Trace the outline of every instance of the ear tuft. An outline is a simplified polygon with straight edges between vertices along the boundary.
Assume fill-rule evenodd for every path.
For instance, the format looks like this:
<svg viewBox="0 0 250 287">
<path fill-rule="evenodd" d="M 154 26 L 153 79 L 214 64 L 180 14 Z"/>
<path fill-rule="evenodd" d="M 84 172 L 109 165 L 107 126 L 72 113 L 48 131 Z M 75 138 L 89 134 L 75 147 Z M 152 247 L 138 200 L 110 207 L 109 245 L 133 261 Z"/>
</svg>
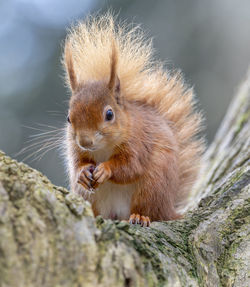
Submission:
<svg viewBox="0 0 250 287">
<path fill-rule="evenodd" d="M 118 76 L 116 74 L 115 85 L 115 93 L 120 93 L 120 80 Z"/>
<path fill-rule="evenodd" d="M 108 86 L 110 90 L 114 96 L 118 104 L 122 103 L 121 102 L 120 97 L 120 80 L 118 76 L 117 75 L 117 63 L 118 59 L 117 54 L 117 50 L 115 44 L 115 42 L 113 41 L 111 46 L 112 50 L 111 59 L 111 65 L 110 78 Z"/>
<path fill-rule="evenodd" d="M 112 50 L 111 55 L 111 63 L 110 78 L 108 86 L 111 91 L 114 91 L 116 82 L 117 72 L 117 52 L 116 47 L 114 41 L 112 41 L 111 50 Z"/>
<path fill-rule="evenodd" d="M 118 104 L 122 104 L 121 102 L 120 87 L 120 80 L 118 76 L 116 76 L 115 81 L 115 85 L 114 92 L 115 98 Z"/>
<path fill-rule="evenodd" d="M 64 59 L 65 65 L 69 80 L 70 85 L 72 92 L 75 92 L 78 86 L 77 79 L 74 68 L 73 64 L 72 53 L 72 48 L 70 42 L 67 40 L 66 39 L 64 50 Z"/>
</svg>

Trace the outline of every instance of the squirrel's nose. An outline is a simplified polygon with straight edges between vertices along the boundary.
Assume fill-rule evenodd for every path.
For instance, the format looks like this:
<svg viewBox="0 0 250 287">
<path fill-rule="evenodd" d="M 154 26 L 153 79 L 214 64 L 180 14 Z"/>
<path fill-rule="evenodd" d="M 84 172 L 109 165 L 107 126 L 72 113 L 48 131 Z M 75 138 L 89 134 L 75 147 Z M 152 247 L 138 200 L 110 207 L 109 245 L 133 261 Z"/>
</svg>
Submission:
<svg viewBox="0 0 250 287">
<path fill-rule="evenodd" d="M 87 148 L 91 147 L 93 145 L 93 141 L 92 139 L 88 137 L 83 137 L 85 138 L 79 138 L 79 143 L 82 147 Z"/>
</svg>

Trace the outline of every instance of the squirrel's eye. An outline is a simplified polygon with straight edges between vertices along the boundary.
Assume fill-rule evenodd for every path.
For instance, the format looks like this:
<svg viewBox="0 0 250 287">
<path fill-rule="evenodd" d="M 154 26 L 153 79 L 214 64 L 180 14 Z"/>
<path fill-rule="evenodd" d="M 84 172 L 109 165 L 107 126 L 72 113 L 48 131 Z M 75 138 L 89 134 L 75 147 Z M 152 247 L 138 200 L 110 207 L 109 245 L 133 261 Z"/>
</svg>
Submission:
<svg viewBox="0 0 250 287">
<path fill-rule="evenodd" d="M 69 116 L 67 116 L 67 119 L 68 123 L 71 123 Z"/>
<path fill-rule="evenodd" d="M 107 121 L 111 121 L 113 119 L 114 115 L 113 111 L 111 110 L 113 109 L 108 109 L 106 113 L 105 120 Z"/>
</svg>

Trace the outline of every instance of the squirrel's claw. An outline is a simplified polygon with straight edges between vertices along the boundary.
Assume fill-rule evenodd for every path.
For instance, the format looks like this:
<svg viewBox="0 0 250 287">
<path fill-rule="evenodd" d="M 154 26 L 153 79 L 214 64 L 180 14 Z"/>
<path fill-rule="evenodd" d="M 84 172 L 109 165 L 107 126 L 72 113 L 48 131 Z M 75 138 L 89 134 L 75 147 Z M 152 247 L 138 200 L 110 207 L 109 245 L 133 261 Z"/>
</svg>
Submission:
<svg viewBox="0 0 250 287">
<path fill-rule="evenodd" d="M 104 163 L 100 163 L 95 169 L 93 173 L 93 179 L 100 184 L 108 180 L 111 176 L 111 171 L 108 165 Z"/>
<path fill-rule="evenodd" d="M 142 227 L 146 227 L 150 226 L 150 222 L 151 224 L 149 217 L 148 216 L 144 217 L 146 216 L 141 216 L 141 225 Z"/>
<path fill-rule="evenodd" d="M 93 192 L 93 187 L 92 183 L 93 183 L 92 173 L 89 171 L 89 167 L 87 166 L 85 166 L 80 172 L 80 174 L 79 174 L 77 182 L 83 186 L 84 188 L 85 189 L 89 191 Z"/>
<path fill-rule="evenodd" d="M 132 214 L 131 216 L 130 214 L 129 223 L 132 224 L 139 224 L 143 227 L 149 227 L 150 225 L 150 220 L 148 216 L 142 216 L 138 214 Z"/>
</svg>

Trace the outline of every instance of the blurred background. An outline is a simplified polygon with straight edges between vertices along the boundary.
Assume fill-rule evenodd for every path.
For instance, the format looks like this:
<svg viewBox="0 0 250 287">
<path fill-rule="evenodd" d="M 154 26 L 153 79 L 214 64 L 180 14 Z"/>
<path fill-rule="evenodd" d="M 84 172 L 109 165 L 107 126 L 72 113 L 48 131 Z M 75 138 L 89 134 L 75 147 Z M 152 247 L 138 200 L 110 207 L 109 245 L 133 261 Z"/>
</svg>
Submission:
<svg viewBox="0 0 250 287">
<path fill-rule="evenodd" d="M 64 169 L 64 160 L 57 149 L 51 150 L 41 158 L 32 153 L 40 148 L 35 145 L 27 149 L 25 154 L 17 155 L 19 151 L 32 143 L 33 135 L 47 131 L 53 131 L 63 127 L 66 119 L 69 93 L 64 84 L 62 67 L 60 61 L 62 49 L 62 43 L 67 29 L 75 20 L 83 19 L 90 12 L 105 11 L 110 8 L 122 19 L 126 19 L 130 22 L 141 23 L 148 35 L 153 37 L 157 58 L 166 61 L 168 69 L 179 68 L 183 71 L 186 81 L 193 86 L 206 117 L 206 134 L 208 143 L 212 140 L 233 95 L 236 91 L 248 68 L 250 61 L 250 0 L 237 1 L 233 0 L 191 0 L 187 1 L 117 0 L 112 1 L 82 0 L 0 0 L 0 149 L 9 155 L 17 159 L 22 160 L 47 175 L 55 184 L 67 186 L 67 182 Z M 54 133 L 46 133 L 41 141 Z M 39 156 L 43 153 L 41 149 Z M 52 137 L 55 146 L 56 142 Z"/>
</svg>

